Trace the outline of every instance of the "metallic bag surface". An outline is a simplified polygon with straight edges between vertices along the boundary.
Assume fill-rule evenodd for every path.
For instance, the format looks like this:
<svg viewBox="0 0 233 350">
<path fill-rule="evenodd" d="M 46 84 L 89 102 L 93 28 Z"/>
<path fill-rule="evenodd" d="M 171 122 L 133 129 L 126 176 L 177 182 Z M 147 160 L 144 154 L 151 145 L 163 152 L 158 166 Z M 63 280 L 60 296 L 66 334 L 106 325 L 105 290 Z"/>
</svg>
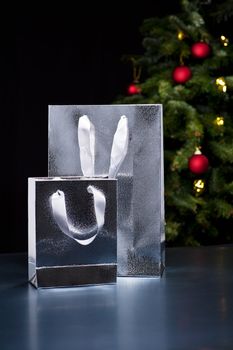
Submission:
<svg viewBox="0 0 233 350">
<path fill-rule="evenodd" d="M 36 287 L 59 287 L 109 283 L 115 283 L 117 270 L 117 243 L 116 186 L 117 180 L 113 179 L 93 178 L 28 178 L 28 187 L 29 261 L 29 281 Z"/>
<path fill-rule="evenodd" d="M 48 166 L 49 176 L 74 176 L 81 175 L 82 171 L 79 156 L 79 146 L 77 138 L 77 130 L 80 117 L 86 114 L 95 126 L 96 143 L 95 156 L 95 175 L 100 176 L 108 176 L 109 161 L 114 134 L 120 117 L 125 115 L 128 120 L 129 136 L 128 151 L 117 175 L 118 183 L 118 208 L 117 212 L 118 220 L 117 255 L 119 276 L 160 276 L 164 267 L 164 193 L 163 170 L 163 140 L 162 105 L 50 105 L 49 110 L 49 161 Z"/>
</svg>

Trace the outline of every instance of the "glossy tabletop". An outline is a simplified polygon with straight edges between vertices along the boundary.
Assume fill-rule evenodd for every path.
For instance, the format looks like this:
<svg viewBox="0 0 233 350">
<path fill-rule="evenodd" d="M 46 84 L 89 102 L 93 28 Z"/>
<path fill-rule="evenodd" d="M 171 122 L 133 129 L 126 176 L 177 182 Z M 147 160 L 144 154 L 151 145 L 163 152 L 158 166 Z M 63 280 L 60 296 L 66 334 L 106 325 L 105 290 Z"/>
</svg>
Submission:
<svg viewBox="0 0 233 350">
<path fill-rule="evenodd" d="M 167 249 L 166 271 L 161 279 L 147 278 L 118 278 L 117 285 L 37 290 L 27 283 L 27 266 L 26 255 L 22 254 L 10 255 L 0 255 L 0 350 L 46 350 L 50 349 L 79 350 L 99 349 L 106 350 L 125 349 L 162 350 L 217 350 L 233 349 L 233 246 L 227 247 L 177 248 Z"/>
</svg>

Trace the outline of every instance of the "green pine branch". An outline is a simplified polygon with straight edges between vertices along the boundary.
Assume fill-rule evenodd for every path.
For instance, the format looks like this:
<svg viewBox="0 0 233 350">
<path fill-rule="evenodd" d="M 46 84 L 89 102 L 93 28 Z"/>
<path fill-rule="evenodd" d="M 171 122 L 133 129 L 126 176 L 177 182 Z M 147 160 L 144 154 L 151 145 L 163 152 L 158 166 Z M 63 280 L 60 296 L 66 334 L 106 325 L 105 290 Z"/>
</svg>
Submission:
<svg viewBox="0 0 233 350">
<path fill-rule="evenodd" d="M 164 144 L 166 225 L 166 239 L 173 244 L 194 245 L 207 244 L 225 241 L 233 241 L 233 234 L 231 230 L 231 225 L 226 224 L 232 220 L 233 206 L 233 171 L 232 167 L 233 159 L 233 71 L 232 67 L 233 55 L 233 45 L 223 46 L 219 38 L 212 36 L 207 27 L 204 14 L 208 11 L 202 11 L 200 1 L 181 0 L 181 6 L 182 10 L 180 14 L 173 15 L 162 18 L 152 18 L 145 20 L 141 28 L 145 52 L 141 57 L 137 57 L 137 62 L 143 69 L 143 80 L 139 83 L 143 93 L 132 96 L 124 96 L 118 99 L 118 103 L 162 103 L 164 112 Z M 202 152 L 208 157 L 210 165 L 207 172 L 199 175 L 191 173 L 188 168 L 188 160 L 193 154 L 197 146 L 201 146 Z M 175 67 L 181 65 L 182 62 L 192 70 L 192 78 L 184 84 L 178 84 L 173 80 L 172 73 Z M 195 59 L 191 53 L 191 44 L 203 40 L 211 46 L 211 54 L 205 59 Z M 196 193 L 193 184 L 195 179 L 204 179 L 205 187 L 203 193 Z M 220 77 L 224 77 L 226 84 L 225 90 L 217 85 L 215 80 Z M 181 31 L 185 34 L 183 40 L 178 40 L 177 33 Z M 216 119 L 220 116 L 223 124 L 218 124 Z"/>
</svg>

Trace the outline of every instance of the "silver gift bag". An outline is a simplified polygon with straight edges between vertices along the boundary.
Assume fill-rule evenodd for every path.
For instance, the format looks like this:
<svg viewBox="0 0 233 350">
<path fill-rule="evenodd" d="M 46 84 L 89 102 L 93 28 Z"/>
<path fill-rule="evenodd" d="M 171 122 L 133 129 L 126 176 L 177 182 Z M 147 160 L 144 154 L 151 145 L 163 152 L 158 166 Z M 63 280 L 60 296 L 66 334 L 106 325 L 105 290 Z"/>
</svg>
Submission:
<svg viewBox="0 0 233 350">
<path fill-rule="evenodd" d="M 119 120 L 122 116 L 126 116 L 128 121 L 128 146 L 119 168 L 114 170 L 118 180 L 118 242 L 117 255 L 119 276 L 160 276 L 164 267 L 164 193 L 163 170 L 163 146 L 162 105 L 67 105 L 61 106 L 51 105 L 49 109 L 49 176 L 61 176 L 65 175 L 74 176 L 82 174 L 82 169 L 79 157 L 80 145 L 76 136 L 80 118 L 87 115 L 95 128 L 95 174 L 101 176 L 108 176 L 114 172 L 109 170 L 109 165 L 112 161 L 112 144 Z M 115 150 L 121 146 L 123 141 L 117 140 Z"/>
<path fill-rule="evenodd" d="M 90 178 L 28 178 L 28 188 L 29 260 L 29 280 L 35 287 L 60 287 L 107 283 L 116 283 L 117 261 L 117 248 L 116 179 Z"/>
</svg>

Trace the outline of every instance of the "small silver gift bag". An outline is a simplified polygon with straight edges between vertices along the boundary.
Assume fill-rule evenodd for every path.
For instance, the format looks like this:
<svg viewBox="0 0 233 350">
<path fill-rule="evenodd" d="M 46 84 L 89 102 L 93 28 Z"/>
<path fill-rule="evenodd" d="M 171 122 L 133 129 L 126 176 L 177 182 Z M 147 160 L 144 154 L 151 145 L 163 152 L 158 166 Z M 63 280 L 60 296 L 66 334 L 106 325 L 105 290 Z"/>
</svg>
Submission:
<svg viewBox="0 0 233 350">
<path fill-rule="evenodd" d="M 80 162 L 82 177 L 42 178 L 29 178 L 28 190 L 29 244 L 29 280 L 35 287 L 55 287 L 107 283 L 116 282 L 117 266 L 117 202 L 116 175 L 127 153 L 128 141 L 128 121 L 123 115 L 119 122 L 112 141 L 108 177 L 95 177 L 95 127 L 85 114 L 79 120 L 76 137 L 79 145 L 77 156 Z"/>
<path fill-rule="evenodd" d="M 117 177 L 118 181 L 118 235 L 117 244 L 118 276 L 160 276 L 164 267 L 164 193 L 163 170 L 163 142 L 162 105 L 79 105 L 57 106 L 49 106 L 49 176 L 61 176 L 65 175 L 74 176 L 82 174 L 81 164 L 77 158 L 80 147 L 77 138 L 77 131 L 80 119 L 83 115 L 87 115 L 95 126 L 96 141 L 95 160 L 95 170 L 97 175 L 102 176 L 109 175 L 109 157 L 111 150 L 113 137 L 121 116 L 126 116 L 128 123 L 128 148 L 124 148 L 125 136 L 123 127 L 122 139 L 117 141 L 115 146 L 122 148 L 125 153 L 125 157 L 122 161 Z"/>
<path fill-rule="evenodd" d="M 116 201 L 116 179 L 87 178 L 29 178 L 28 183 L 29 255 L 29 280 L 35 287 L 60 287 L 78 285 L 109 283 L 116 283 L 117 261 L 117 234 Z"/>
</svg>

